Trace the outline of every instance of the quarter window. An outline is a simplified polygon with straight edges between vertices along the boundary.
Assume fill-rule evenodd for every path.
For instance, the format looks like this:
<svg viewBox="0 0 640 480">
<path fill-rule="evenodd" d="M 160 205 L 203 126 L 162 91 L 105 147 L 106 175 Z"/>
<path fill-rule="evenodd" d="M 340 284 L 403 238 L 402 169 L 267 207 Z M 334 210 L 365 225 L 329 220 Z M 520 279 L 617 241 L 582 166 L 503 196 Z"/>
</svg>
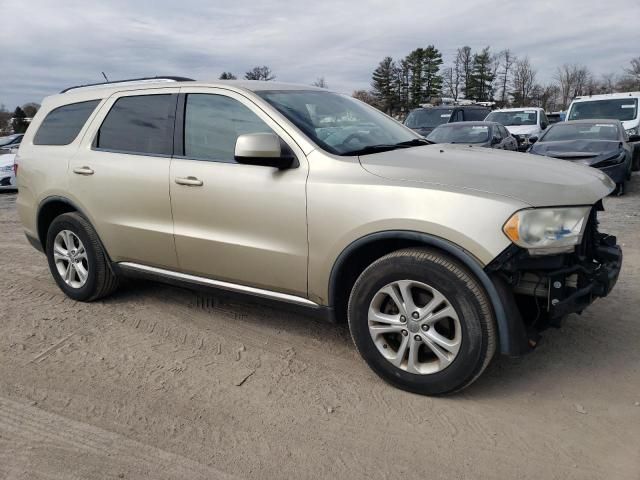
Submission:
<svg viewBox="0 0 640 480">
<path fill-rule="evenodd" d="M 235 143 L 239 135 L 252 133 L 274 133 L 256 114 L 236 100 L 222 95 L 204 94 L 189 94 L 186 99 L 185 114 L 184 155 L 191 158 L 225 162 L 234 162 Z"/>
<path fill-rule="evenodd" d="M 41 124 L 34 137 L 33 143 L 36 145 L 67 145 L 73 142 L 89 117 L 96 107 L 100 102 L 100 100 L 91 100 L 93 101 L 80 102 L 59 107 L 49 112 Z"/>
<path fill-rule="evenodd" d="M 149 95 L 121 97 L 116 101 L 103 122 L 97 135 L 95 144 L 96 148 L 131 153 L 153 155 L 171 155 L 173 146 L 173 134 L 176 100 L 178 96 L 169 94 L 160 94 L 156 95 Z"/>
</svg>

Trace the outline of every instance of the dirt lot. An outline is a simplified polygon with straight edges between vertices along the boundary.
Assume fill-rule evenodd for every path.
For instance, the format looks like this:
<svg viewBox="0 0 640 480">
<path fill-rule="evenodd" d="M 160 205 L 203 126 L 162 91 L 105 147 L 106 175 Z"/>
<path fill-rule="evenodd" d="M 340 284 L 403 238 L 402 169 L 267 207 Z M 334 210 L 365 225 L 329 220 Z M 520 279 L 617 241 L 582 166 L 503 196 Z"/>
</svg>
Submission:
<svg viewBox="0 0 640 480">
<path fill-rule="evenodd" d="M 640 479 L 640 176 L 635 176 L 626 197 L 607 199 L 602 228 L 618 235 L 626 254 L 621 280 L 611 296 L 595 303 L 583 316 L 571 316 L 561 330 L 547 331 L 539 349 L 522 359 L 496 358 L 481 380 L 461 394 L 446 398 L 426 398 L 398 391 L 379 380 L 356 354 L 345 326 L 330 325 L 291 313 L 148 282 L 130 282 L 113 297 L 94 304 L 76 303 L 64 297 L 50 277 L 44 257 L 27 244 L 16 216 L 14 194 L 0 193 L 0 479 L 143 478 L 163 479 L 264 478 L 303 478 L 592 479 Z"/>
</svg>

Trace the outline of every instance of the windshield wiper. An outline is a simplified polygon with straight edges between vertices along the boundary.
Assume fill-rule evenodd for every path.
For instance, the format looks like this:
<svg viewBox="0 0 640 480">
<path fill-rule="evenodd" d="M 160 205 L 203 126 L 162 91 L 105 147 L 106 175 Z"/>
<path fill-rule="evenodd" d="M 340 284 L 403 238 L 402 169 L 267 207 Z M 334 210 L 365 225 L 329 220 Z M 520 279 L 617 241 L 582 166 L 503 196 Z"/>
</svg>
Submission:
<svg viewBox="0 0 640 480">
<path fill-rule="evenodd" d="M 412 140 L 391 144 L 381 144 L 368 146 L 355 150 L 342 153 L 341 156 L 350 156 L 363 155 L 383 152 L 398 149 L 409 148 L 409 147 L 426 145 L 435 143 L 425 139 L 416 138 Z"/>
</svg>

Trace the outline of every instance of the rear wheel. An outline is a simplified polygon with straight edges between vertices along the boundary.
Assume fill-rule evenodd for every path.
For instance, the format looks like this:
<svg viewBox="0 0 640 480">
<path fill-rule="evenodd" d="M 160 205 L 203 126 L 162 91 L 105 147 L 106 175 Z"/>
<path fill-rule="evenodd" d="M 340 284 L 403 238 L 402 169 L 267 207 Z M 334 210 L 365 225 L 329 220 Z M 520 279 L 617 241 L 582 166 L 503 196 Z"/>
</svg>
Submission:
<svg viewBox="0 0 640 480">
<path fill-rule="evenodd" d="M 66 295 L 78 301 L 92 301 L 108 295 L 117 288 L 117 278 L 111 268 L 110 264 L 94 229 L 86 219 L 77 213 L 66 213 L 55 218 L 49 228 L 47 236 L 46 249 L 50 270 L 57 284 Z"/>
<path fill-rule="evenodd" d="M 492 312 L 486 294 L 472 275 L 459 263 L 438 251 L 419 248 L 412 248 L 394 252 L 376 261 L 361 274 L 351 292 L 348 315 L 351 334 L 360 353 L 372 369 L 386 381 L 402 389 L 421 394 L 442 394 L 457 391 L 472 383 L 484 370 L 495 353 L 496 343 L 496 330 Z"/>
</svg>

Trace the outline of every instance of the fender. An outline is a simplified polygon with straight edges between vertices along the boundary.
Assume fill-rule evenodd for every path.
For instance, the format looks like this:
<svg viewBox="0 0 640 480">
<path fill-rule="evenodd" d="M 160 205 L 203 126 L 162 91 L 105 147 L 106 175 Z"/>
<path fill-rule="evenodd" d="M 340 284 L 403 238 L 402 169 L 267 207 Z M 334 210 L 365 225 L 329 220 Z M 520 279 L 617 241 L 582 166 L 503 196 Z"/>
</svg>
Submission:
<svg viewBox="0 0 640 480">
<path fill-rule="evenodd" d="M 43 199 L 38 206 L 36 218 L 38 233 L 38 241 L 40 248 L 34 245 L 39 250 L 45 253 L 43 246 L 42 238 L 40 238 L 40 233 L 39 220 L 42 209 L 48 204 L 55 202 L 65 203 L 71 207 L 86 220 L 90 223 L 94 230 L 102 248 L 107 257 L 108 261 L 112 264 L 112 260 L 95 227 L 83 210 L 73 201 L 65 197 L 53 195 Z M 30 242 L 33 244 L 34 239 L 28 237 Z"/>
<path fill-rule="evenodd" d="M 333 307 L 336 296 L 337 280 L 338 273 L 346 260 L 353 251 L 369 243 L 380 240 L 395 239 L 408 240 L 435 247 L 445 252 L 459 261 L 469 269 L 479 281 L 487 293 L 495 315 L 499 336 L 500 353 L 511 356 L 518 356 L 529 350 L 523 322 L 519 315 L 507 315 L 506 309 L 513 310 L 502 288 L 499 294 L 497 286 L 484 269 L 482 264 L 469 252 L 456 244 L 435 236 L 419 232 L 407 231 L 385 231 L 367 235 L 351 243 L 339 255 L 332 269 L 329 282 L 329 304 Z"/>
</svg>

